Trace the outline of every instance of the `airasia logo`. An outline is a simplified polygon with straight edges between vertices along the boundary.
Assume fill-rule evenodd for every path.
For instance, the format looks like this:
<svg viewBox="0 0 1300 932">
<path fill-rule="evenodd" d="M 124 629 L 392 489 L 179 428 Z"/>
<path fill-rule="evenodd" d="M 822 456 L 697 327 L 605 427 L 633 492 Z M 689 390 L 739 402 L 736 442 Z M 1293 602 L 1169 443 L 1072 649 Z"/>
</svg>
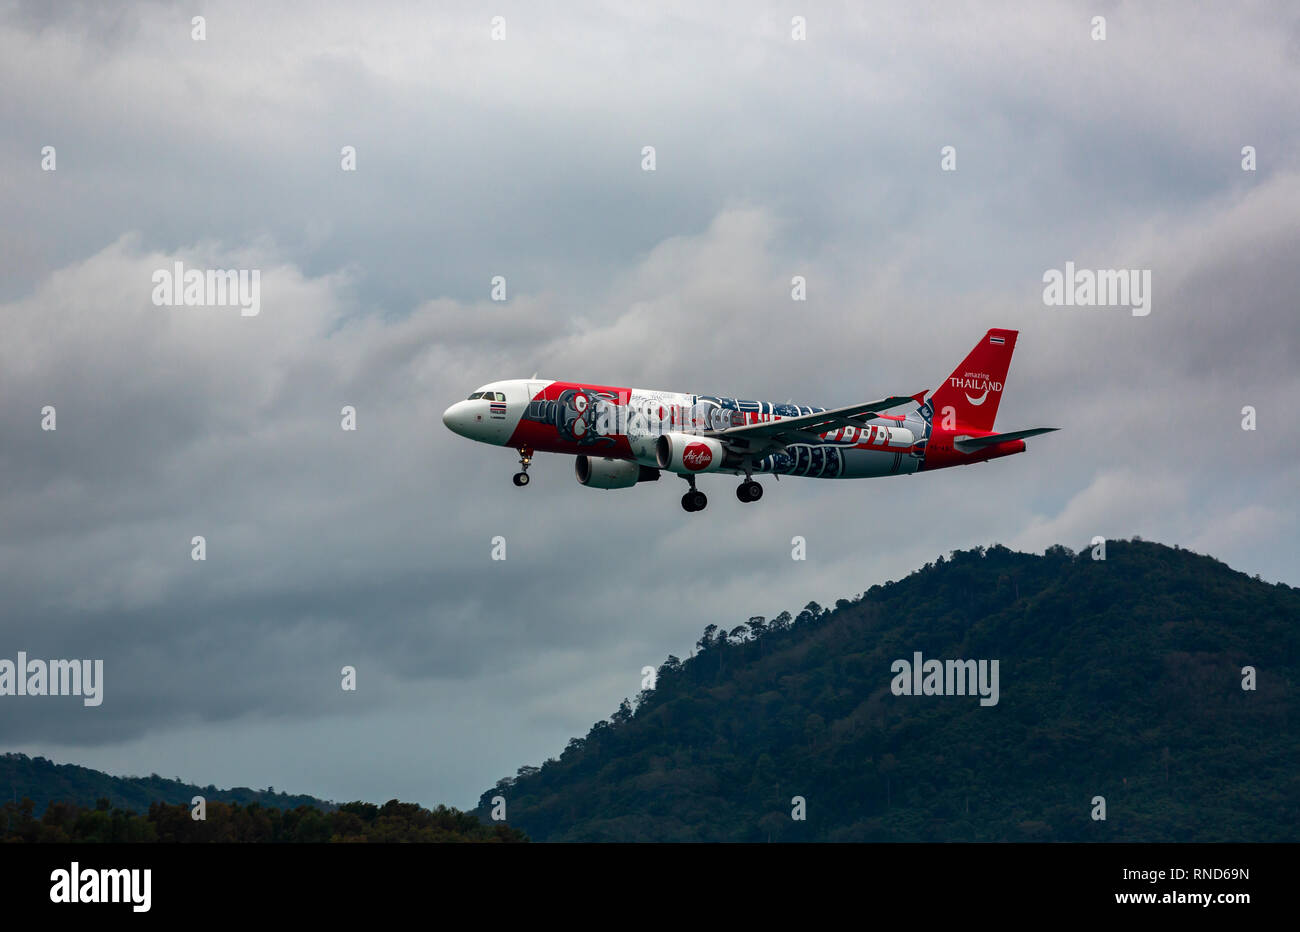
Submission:
<svg viewBox="0 0 1300 932">
<path fill-rule="evenodd" d="M 713 456 L 712 452 L 706 444 L 698 442 L 691 442 L 685 448 L 682 455 L 682 463 L 688 470 L 696 471 L 706 468 L 711 464 Z"/>
</svg>

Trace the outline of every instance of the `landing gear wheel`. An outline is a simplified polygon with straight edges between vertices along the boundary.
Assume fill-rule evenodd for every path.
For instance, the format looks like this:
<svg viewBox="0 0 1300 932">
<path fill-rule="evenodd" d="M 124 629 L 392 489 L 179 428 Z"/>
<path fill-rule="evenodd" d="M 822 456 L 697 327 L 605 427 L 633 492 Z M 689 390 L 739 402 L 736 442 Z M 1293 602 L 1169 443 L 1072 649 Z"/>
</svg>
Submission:
<svg viewBox="0 0 1300 932">
<path fill-rule="evenodd" d="M 527 471 L 531 463 L 532 456 L 534 451 L 530 446 L 525 445 L 519 448 L 521 471 L 515 474 L 513 478 L 514 484 L 518 487 L 522 487 L 527 486 L 530 480 Z"/>
<path fill-rule="evenodd" d="M 696 478 L 694 474 L 681 475 L 689 484 L 690 490 L 684 494 L 681 501 L 683 509 L 690 513 L 703 510 L 707 504 L 707 496 L 696 489 Z"/>
<path fill-rule="evenodd" d="M 681 501 L 683 509 L 689 512 L 695 512 L 703 510 L 707 505 L 707 498 L 704 493 L 696 490 L 692 490 L 684 494 Z"/>
<path fill-rule="evenodd" d="M 763 491 L 762 486 L 758 483 L 751 480 L 747 480 L 739 485 L 736 490 L 737 498 L 742 502 L 753 502 L 758 500 L 762 497 Z"/>
</svg>

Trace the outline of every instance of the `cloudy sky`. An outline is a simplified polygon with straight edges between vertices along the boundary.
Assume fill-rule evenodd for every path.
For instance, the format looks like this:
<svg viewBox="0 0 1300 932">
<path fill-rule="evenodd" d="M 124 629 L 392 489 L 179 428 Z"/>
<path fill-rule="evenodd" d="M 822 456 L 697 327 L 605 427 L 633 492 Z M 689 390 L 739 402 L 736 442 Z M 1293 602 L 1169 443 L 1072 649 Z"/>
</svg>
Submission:
<svg viewBox="0 0 1300 932">
<path fill-rule="evenodd" d="M 1209 553 L 1248 573 L 1297 585 L 1300 233 L 1300 12 L 1290 3 L 1080 3 L 863 5 L 799 3 L 494 4 L 5 3 L 0 19 L 0 657 L 104 658 L 105 702 L 92 710 L 73 698 L 0 698 L 2 747 L 109 770 L 351 798 L 471 805 L 496 779 L 553 755 L 641 688 L 641 667 L 688 654 L 703 627 L 852 596 L 953 549 L 997 542 L 1026 550 L 1136 535 Z M 516 456 L 450 435 L 439 414 L 485 381 L 531 375 L 834 406 L 937 386 L 990 325 L 1021 330 L 998 427 L 1062 426 L 1019 457 L 930 475 L 857 482 L 770 481 L 760 504 L 737 503 L 731 478 L 702 479 L 708 511 L 684 514 L 677 480 L 607 493 L 579 487 L 568 458 L 539 455 L 527 490 L 511 485 Z M 261 270 L 261 312 L 154 305 L 152 274 L 175 264 Z M 1044 306 L 1042 275 L 1069 260 L 1081 268 L 1151 269 L 1152 310 Z M 808 301 L 790 301 L 793 275 L 806 276 Z M 356 406 L 358 431 L 340 430 L 342 406 Z M 357 691 L 340 689 L 342 666 L 357 668 Z M 792 536 L 807 538 L 807 561 L 791 560 Z M 191 560 L 192 536 L 207 538 L 207 560 Z M 507 278 L 507 302 L 489 298 L 496 275 Z M 956 171 L 941 171 L 942 147 L 956 147 Z M 342 147 L 355 147 L 356 172 L 341 170 Z M 507 560 L 490 560 L 495 536 L 507 538 Z M 642 171 L 642 147 L 655 146 L 656 171 Z M 43 407 L 55 406 L 57 430 L 41 430 Z M 793 16 L 805 16 L 807 40 L 791 38 Z M 491 16 L 505 17 L 505 41 L 493 41 Z M 1244 146 L 1256 148 L 1257 170 L 1242 171 Z"/>
</svg>

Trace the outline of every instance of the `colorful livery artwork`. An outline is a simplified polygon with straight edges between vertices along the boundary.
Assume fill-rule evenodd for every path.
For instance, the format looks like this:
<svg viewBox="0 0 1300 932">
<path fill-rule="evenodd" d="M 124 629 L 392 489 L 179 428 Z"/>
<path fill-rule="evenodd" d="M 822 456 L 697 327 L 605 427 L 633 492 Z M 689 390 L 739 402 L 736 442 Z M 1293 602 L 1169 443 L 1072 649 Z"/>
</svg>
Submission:
<svg viewBox="0 0 1300 932">
<path fill-rule="evenodd" d="M 831 409 L 702 395 L 545 380 L 507 380 L 486 384 L 444 411 L 443 422 L 451 430 L 470 439 L 518 450 L 521 469 L 513 478 L 517 486 L 528 485 L 528 469 L 535 451 L 575 455 L 575 472 L 581 485 L 602 489 L 623 488 L 658 479 L 662 472 L 678 474 L 690 484 L 681 502 L 686 511 L 702 511 L 708 500 L 696 487 L 696 477 L 709 472 L 745 476 L 736 493 L 741 502 L 757 501 L 763 493 L 755 473 L 841 479 L 903 475 L 984 461 L 1024 451 L 1025 439 L 1057 428 L 1037 428 L 997 434 L 992 430 L 1018 331 L 993 328 L 937 390 Z M 903 407 L 912 409 L 901 414 L 885 413 Z"/>
</svg>

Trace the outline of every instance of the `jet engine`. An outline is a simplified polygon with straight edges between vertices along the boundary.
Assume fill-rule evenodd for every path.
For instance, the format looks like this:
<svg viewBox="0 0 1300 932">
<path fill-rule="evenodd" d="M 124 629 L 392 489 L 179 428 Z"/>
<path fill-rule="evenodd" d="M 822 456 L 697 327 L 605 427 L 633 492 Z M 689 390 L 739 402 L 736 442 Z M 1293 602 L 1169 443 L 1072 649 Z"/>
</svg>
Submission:
<svg viewBox="0 0 1300 932">
<path fill-rule="evenodd" d="M 659 471 L 651 467 L 642 466 L 632 461 L 582 455 L 575 457 L 575 472 L 577 480 L 583 486 L 600 489 L 613 489 L 630 487 L 642 481 L 653 481 L 659 479 Z"/>
<path fill-rule="evenodd" d="M 659 467 L 680 474 L 740 469 L 743 464 L 742 456 L 730 452 L 717 440 L 693 434 L 672 432 L 661 435 L 656 442 L 656 456 Z"/>
</svg>

